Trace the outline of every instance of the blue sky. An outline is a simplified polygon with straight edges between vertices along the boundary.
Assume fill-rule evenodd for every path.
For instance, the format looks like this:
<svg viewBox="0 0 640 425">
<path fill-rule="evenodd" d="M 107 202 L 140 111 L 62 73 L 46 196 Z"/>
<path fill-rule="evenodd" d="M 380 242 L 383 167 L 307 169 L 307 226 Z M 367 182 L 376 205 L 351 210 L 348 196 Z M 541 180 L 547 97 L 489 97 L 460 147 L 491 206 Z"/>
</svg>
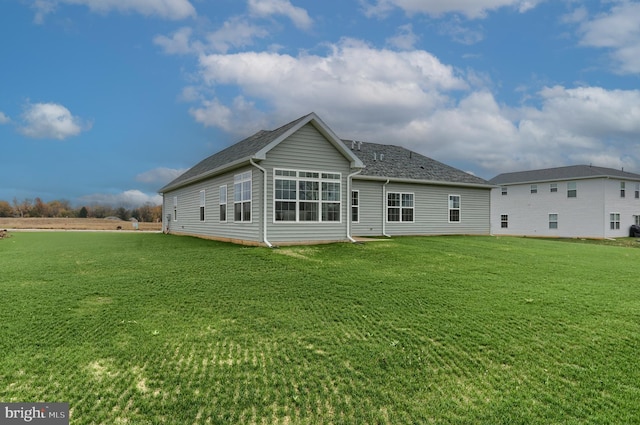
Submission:
<svg viewBox="0 0 640 425">
<path fill-rule="evenodd" d="M 640 1 L 504 0 L 9 0 L 0 3 L 0 105 L 0 200 L 65 199 L 76 205 L 104 202 L 125 205 L 159 201 L 157 189 L 205 157 L 261 129 L 271 129 L 314 111 L 342 138 L 400 145 L 487 179 L 502 172 L 586 163 L 640 173 Z"/>
</svg>

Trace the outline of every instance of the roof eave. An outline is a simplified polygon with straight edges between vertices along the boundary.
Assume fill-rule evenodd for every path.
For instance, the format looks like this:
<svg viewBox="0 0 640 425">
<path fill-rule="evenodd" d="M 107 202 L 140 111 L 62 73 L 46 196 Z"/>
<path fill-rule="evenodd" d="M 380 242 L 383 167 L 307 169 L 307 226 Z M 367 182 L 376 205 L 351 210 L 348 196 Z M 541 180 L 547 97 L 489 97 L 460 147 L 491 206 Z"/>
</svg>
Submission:
<svg viewBox="0 0 640 425">
<path fill-rule="evenodd" d="M 239 167 L 246 164 L 249 164 L 251 159 L 258 160 L 261 159 L 252 156 L 248 156 L 223 165 L 223 166 L 214 169 L 200 174 L 175 184 L 170 184 L 160 189 L 158 193 L 162 194 L 174 190 L 190 185 L 199 181 L 207 179 L 217 175 Z"/>
<path fill-rule="evenodd" d="M 567 181 L 583 180 L 600 179 L 616 179 L 636 181 L 640 181 L 640 178 L 628 177 L 609 175 L 592 175 L 588 176 L 576 176 L 570 177 L 554 178 L 531 180 L 525 180 L 506 182 L 499 183 L 495 183 L 496 186 L 519 185 L 534 184 L 554 182 Z"/>
<path fill-rule="evenodd" d="M 464 187 L 484 189 L 491 189 L 499 186 L 498 185 L 475 183 L 453 182 L 430 180 L 402 178 L 398 178 L 379 176 L 370 176 L 356 175 L 353 179 L 373 181 L 387 181 L 397 183 L 427 184 L 430 185 Z"/>
</svg>

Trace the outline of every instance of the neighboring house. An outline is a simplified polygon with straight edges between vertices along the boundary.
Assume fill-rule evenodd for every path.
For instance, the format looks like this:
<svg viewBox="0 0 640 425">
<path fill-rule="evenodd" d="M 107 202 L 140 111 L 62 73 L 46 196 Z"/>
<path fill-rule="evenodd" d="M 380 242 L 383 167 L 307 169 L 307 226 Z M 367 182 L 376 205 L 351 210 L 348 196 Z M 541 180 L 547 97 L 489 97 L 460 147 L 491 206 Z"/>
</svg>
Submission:
<svg viewBox="0 0 640 425">
<path fill-rule="evenodd" d="M 490 184 L 484 180 L 400 147 L 342 140 L 315 114 L 311 113 L 272 131 L 261 131 L 203 160 L 160 190 L 163 197 L 163 228 L 167 233 L 184 234 L 248 244 L 276 245 L 354 240 L 353 236 L 445 234 L 490 234 Z"/>
<path fill-rule="evenodd" d="M 578 165 L 563 167 L 501 174 L 489 181 L 499 187 L 492 189 L 491 202 L 491 221 L 492 235 L 513 235 L 557 237 L 612 238 L 629 236 L 630 225 L 640 224 L 640 175 L 619 170 L 587 165 Z"/>
</svg>

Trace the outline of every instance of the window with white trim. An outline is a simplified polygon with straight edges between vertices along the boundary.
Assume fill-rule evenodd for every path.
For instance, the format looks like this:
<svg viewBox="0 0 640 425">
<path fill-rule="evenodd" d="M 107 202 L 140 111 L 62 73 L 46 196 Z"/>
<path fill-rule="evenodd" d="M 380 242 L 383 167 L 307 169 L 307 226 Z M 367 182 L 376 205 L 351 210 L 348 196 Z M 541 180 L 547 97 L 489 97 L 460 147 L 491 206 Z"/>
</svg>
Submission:
<svg viewBox="0 0 640 425">
<path fill-rule="evenodd" d="M 461 206 L 460 195 L 449 195 L 449 222 L 461 222 Z"/>
<path fill-rule="evenodd" d="M 200 215 L 200 221 L 205 221 L 205 198 L 206 200 L 205 190 L 201 190 L 199 193 L 200 201 L 199 211 Z"/>
<path fill-rule="evenodd" d="M 174 218 L 173 216 L 174 221 L 177 221 L 178 217 L 177 216 L 178 198 L 179 197 L 175 196 L 173 198 L 174 215 L 173 213 Z"/>
<path fill-rule="evenodd" d="M 508 188 L 506 186 L 502 186 L 501 189 L 501 195 L 505 195 L 505 197 L 508 193 Z"/>
<path fill-rule="evenodd" d="M 620 213 L 610 213 L 610 229 L 613 230 L 619 230 L 620 228 Z"/>
<path fill-rule="evenodd" d="M 299 222 L 304 221 L 327 222 L 341 222 L 341 173 L 275 169 L 274 173 L 274 221 L 288 221 Z"/>
<path fill-rule="evenodd" d="M 638 199 L 640 198 L 640 183 L 636 183 L 635 186 L 635 198 Z"/>
<path fill-rule="evenodd" d="M 577 196 L 577 183 L 575 182 L 568 182 L 567 185 L 567 197 L 572 198 L 578 197 Z"/>
<path fill-rule="evenodd" d="M 387 222 L 414 222 L 414 193 L 388 192 L 387 195 Z"/>
<path fill-rule="evenodd" d="M 550 213 L 549 216 L 549 229 L 557 229 L 558 227 L 558 214 L 556 213 Z"/>
<path fill-rule="evenodd" d="M 550 192 L 553 193 L 557 192 L 558 190 L 558 188 L 557 183 L 551 183 L 550 186 Z"/>
<path fill-rule="evenodd" d="M 502 214 L 501 217 L 501 228 L 508 228 L 508 215 L 504 214 Z"/>
<path fill-rule="evenodd" d="M 635 215 L 633 216 L 634 220 L 634 224 L 637 226 L 640 226 L 640 215 Z"/>
<path fill-rule="evenodd" d="M 234 221 L 239 222 L 251 222 L 252 191 L 252 171 L 248 171 L 234 176 Z"/>
<path fill-rule="evenodd" d="M 226 222 L 227 220 L 227 185 L 223 185 L 219 187 L 219 221 L 222 222 Z"/>
<path fill-rule="evenodd" d="M 351 193 L 351 220 L 354 224 L 359 222 L 359 191 L 354 189 Z"/>
<path fill-rule="evenodd" d="M 532 184 L 530 187 L 530 193 L 533 194 L 537 194 L 538 190 L 538 188 L 537 184 Z"/>
<path fill-rule="evenodd" d="M 625 198 L 626 192 L 626 186 L 625 182 L 620 182 L 620 196 L 621 198 Z"/>
</svg>

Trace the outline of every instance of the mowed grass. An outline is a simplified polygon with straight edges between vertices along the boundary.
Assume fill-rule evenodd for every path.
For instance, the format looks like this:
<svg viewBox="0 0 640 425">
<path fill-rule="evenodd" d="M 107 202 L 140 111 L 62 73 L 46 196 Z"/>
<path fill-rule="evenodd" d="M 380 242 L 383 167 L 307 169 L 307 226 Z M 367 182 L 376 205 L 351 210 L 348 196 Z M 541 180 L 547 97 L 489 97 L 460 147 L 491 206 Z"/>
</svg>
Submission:
<svg viewBox="0 0 640 425">
<path fill-rule="evenodd" d="M 161 234 L 55 233 L 17 233 L 0 243 L 0 401 L 70 402 L 72 424 L 471 424 L 624 424 L 640 422 L 640 287 L 639 249 L 514 238 L 470 237 L 398 238 L 380 242 L 294 247 L 271 250 Z"/>
</svg>

